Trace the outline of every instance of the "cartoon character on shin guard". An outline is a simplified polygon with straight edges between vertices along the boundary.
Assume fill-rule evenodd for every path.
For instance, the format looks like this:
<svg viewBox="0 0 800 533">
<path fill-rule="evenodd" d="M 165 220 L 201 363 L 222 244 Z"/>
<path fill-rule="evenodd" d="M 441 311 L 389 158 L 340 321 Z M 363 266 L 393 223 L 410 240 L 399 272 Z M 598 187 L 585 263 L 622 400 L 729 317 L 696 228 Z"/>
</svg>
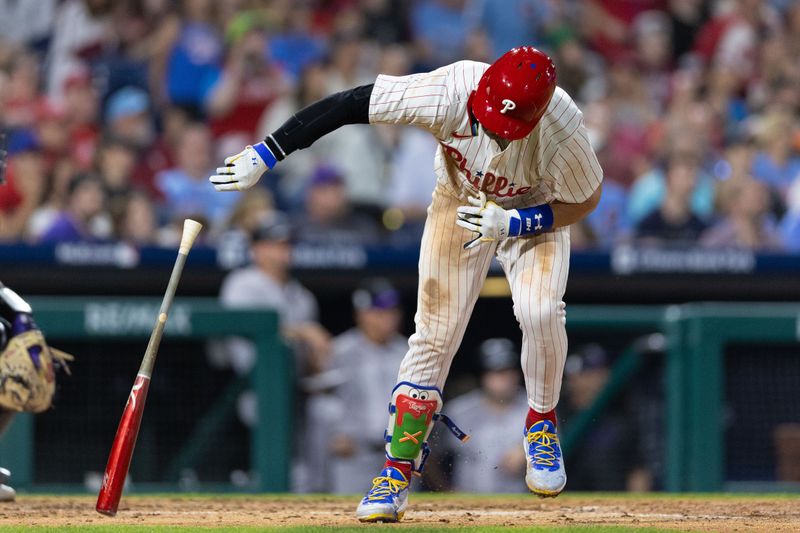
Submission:
<svg viewBox="0 0 800 533">
<path fill-rule="evenodd" d="M 373 479 L 373 486 L 359 504 L 356 514 L 358 519 L 363 522 L 396 522 L 403 518 L 408 501 L 409 479 L 408 472 L 420 475 L 429 452 L 427 441 L 435 421 L 443 421 L 462 443 L 470 438 L 447 417 L 439 412 L 443 404 L 441 392 L 435 387 L 428 387 L 402 381 L 394 388 L 389 409 L 389 424 L 385 435 L 387 462 L 379 476 Z"/>
</svg>

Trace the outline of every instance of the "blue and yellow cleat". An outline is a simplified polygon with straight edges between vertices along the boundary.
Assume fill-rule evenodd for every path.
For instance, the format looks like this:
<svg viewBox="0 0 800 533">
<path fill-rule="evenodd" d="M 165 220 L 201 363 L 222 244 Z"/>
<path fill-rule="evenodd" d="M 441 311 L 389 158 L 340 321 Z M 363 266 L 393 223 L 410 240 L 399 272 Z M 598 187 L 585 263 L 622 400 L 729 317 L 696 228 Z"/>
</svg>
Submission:
<svg viewBox="0 0 800 533">
<path fill-rule="evenodd" d="M 401 520 L 405 512 L 408 501 L 409 483 L 405 476 L 398 469 L 391 467 L 386 467 L 379 476 L 374 478 L 372 487 L 361 501 L 355 514 L 360 522 L 397 522 Z"/>
<path fill-rule="evenodd" d="M 527 463 L 526 484 L 531 491 L 541 497 L 555 497 L 563 490 L 566 484 L 566 475 L 556 427 L 550 420 L 543 420 L 534 424 L 526 431 L 523 444 L 526 452 Z"/>
</svg>

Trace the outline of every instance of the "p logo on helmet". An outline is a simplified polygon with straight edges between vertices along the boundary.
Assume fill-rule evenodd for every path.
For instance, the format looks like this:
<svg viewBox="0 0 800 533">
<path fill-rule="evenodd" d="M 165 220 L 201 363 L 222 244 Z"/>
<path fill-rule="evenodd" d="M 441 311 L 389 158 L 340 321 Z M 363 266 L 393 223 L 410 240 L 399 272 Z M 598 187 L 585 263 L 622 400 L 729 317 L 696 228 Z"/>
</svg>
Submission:
<svg viewBox="0 0 800 533">
<path fill-rule="evenodd" d="M 501 114 L 505 114 L 508 111 L 512 111 L 517 108 L 515 102 L 509 99 L 506 99 L 502 100 L 503 107 L 500 111 Z"/>
</svg>

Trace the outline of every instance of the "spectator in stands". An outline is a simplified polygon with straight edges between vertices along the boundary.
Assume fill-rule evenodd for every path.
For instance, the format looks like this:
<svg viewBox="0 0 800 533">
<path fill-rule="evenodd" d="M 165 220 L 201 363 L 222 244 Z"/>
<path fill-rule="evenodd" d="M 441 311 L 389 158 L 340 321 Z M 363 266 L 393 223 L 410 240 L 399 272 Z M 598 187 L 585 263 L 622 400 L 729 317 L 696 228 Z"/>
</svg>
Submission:
<svg viewBox="0 0 800 533">
<path fill-rule="evenodd" d="M 131 183 L 148 190 L 157 189 L 153 173 L 156 169 L 163 170 L 166 166 L 166 161 L 160 161 L 160 148 L 157 144 L 157 140 L 152 105 L 149 95 L 139 87 L 127 86 L 113 93 L 109 99 L 106 108 L 107 133 L 119 141 L 127 144 L 136 151 L 136 164 L 129 179 Z M 158 188 L 159 196 L 164 193 Z M 198 155 L 201 161 L 204 156 Z"/>
<path fill-rule="evenodd" d="M 491 56 L 487 62 L 491 63 L 508 50 L 521 45 L 529 45 L 541 47 L 545 39 L 546 26 L 554 19 L 554 6 L 547 2 L 539 2 L 535 0 L 471 0 L 469 7 L 469 27 L 480 27 L 484 29 L 491 43 Z"/>
<path fill-rule="evenodd" d="M 3 40 L 15 45 L 35 49 L 41 49 L 50 39 L 56 14 L 57 0 L 40 0 L 36 2 L 20 2 L 13 0 L 3 0 L 0 4 L 0 34 Z"/>
<path fill-rule="evenodd" d="M 397 128 L 398 139 L 396 148 L 390 162 L 390 182 L 386 192 L 385 204 L 389 207 L 384 219 L 390 229 L 403 229 L 410 240 L 419 239 L 425 219 L 427 207 L 431 202 L 431 198 L 436 179 L 430 162 L 435 156 L 437 145 L 436 140 L 421 129 L 410 127 Z"/>
<path fill-rule="evenodd" d="M 47 82 L 48 96 L 58 102 L 63 98 L 67 80 L 85 67 L 84 62 L 97 55 L 111 37 L 110 15 L 113 8 L 113 0 L 66 0 L 58 6 L 47 64 L 49 69 Z"/>
<path fill-rule="evenodd" d="M 112 198 L 110 209 L 114 224 L 114 237 L 135 246 L 151 246 L 158 243 L 158 228 L 155 207 L 151 199 L 144 193 L 140 191 L 133 191 L 122 197 Z"/>
<path fill-rule="evenodd" d="M 267 35 L 263 20 L 259 19 L 254 13 L 244 12 L 239 17 L 247 17 L 246 30 L 237 35 L 230 45 L 224 67 L 214 84 L 210 89 L 206 101 L 206 109 L 212 120 L 212 128 L 217 138 L 225 142 L 226 138 L 249 139 L 254 136 L 262 113 L 278 97 L 289 92 L 289 85 L 284 74 L 268 55 Z"/>
<path fill-rule="evenodd" d="M 250 237 L 262 221 L 276 214 L 272 196 L 267 189 L 260 187 L 255 187 L 242 192 L 240 199 L 234 206 L 223 230 L 216 241 L 218 264 L 225 269 L 235 268 L 247 264 L 249 260 Z"/>
<path fill-rule="evenodd" d="M 186 109 L 178 106 L 169 105 L 161 109 L 161 132 L 144 151 L 139 151 L 136 165 L 131 178 L 132 184 L 138 188 L 147 191 L 150 196 L 157 200 L 163 199 L 155 181 L 155 175 L 176 165 L 176 152 L 184 131 L 191 121 L 190 114 Z"/>
<path fill-rule="evenodd" d="M 268 39 L 272 57 L 278 65 L 294 79 L 298 78 L 308 65 L 321 59 L 325 54 L 325 44 L 315 32 L 312 26 L 314 15 L 311 3 L 300 3 L 282 13 L 284 19 L 281 24 L 282 28 Z"/>
<path fill-rule="evenodd" d="M 410 6 L 403 0 L 372 0 L 359 3 L 365 19 L 364 23 L 365 37 L 382 45 L 407 41 L 409 36 L 408 19 L 408 10 Z"/>
<path fill-rule="evenodd" d="M 670 20 L 672 39 L 672 59 L 674 64 L 678 64 L 679 60 L 692 49 L 697 33 L 708 18 L 710 9 L 710 3 L 703 0 L 668 0 L 666 9 Z"/>
<path fill-rule="evenodd" d="M 66 121 L 66 113 L 62 106 L 55 104 L 41 98 L 37 111 L 36 135 L 41 144 L 47 174 L 51 174 L 60 162 L 70 157 L 70 139 Z"/>
<path fill-rule="evenodd" d="M 388 179 L 385 170 L 391 150 L 392 138 L 385 133 L 391 128 L 377 128 L 362 124 L 355 124 L 338 130 L 318 141 L 320 152 L 324 158 L 324 162 L 340 170 L 345 181 L 347 194 L 354 205 L 378 208 L 383 207 Z M 374 82 L 374 75 L 364 69 L 364 59 L 367 46 L 359 34 L 338 35 L 331 45 L 331 63 L 327 73 L 326 88 L 327 94 Z M 394 66 L 400 69 L 407 68 L 410 62 L 395 61 Z M 391 75 L 404 75 L 409 73 L 401 70 L 391 71 L 384 72 Z"/>
<path fill-rule="evenodd" d="M 504 338 L 494 338 L 484 341 L 480 346 L 478 352 L 482 373 L 479 388 L 447 402 L 445 408 L 449 416 L 456 420 L 466 420 L 464 429 L 471 437 L 469 444 L 464 445 L 447 432 L 443 432 L 444 448 L 452 457 L 452 489 L 461 492 L 485 492 L 490 493 L 527 492 L 522 479 L 526 466 L 525 455 L 519 445 L 521 431 L 519 421 L 528 408 L 525 392 L 521 382 L 519 351 L 511 340 Z"/>
<path fill-rule="evenodd" d="M 176 167 L 163 171 L 156 176 L 155 182 L 163 198 L 162 206 L 165 218 L 171 220 L 195 216 L 211 222 L 212 229 L 217 229 L 225 222 L 238 198 L 237 194 L 222 196 L 215 194 L 213 188 L 208 187 L 207 179 L 211 168 L 211 159 L 213 154 L 211 134 L 207 126 L 201 123 L 194 123 L 187 126 L 183 132 L 176 153 L 177 163 Z"/>
<path fill-rule="evenodd" d="M 12 241 L 22 238 L 29 219 L 41 201 L 46 187 L 46 178 L 40 143 L 31 131 L 21 130 L 10 137 L 7 148 L 8 154 L 8 164 L 6 172 L 6 184 L 0 188 L 0 240 Z"/>
<path fill-rule="evenodd" d="M 625 188 L 607 176 L 603 179 L 603 194 L 595 210 L 586 218 L 586 222 L 577 226 L 587 226 L 591 233 L 585 236 L 592 240 L 595 246 L 604 249 L 610 248 L 615 244 L 630 237 L 632 227 L 627 214 L 627 192 Z"/>
<path fill-rule="evenodd" d="M 70 133 L 70 143 L 73 161 L 79 169 L 86 170 L 90 168 L 93 160 L 99 133 L 98 115 L 100 106 L 97 92 L 94 88 L 88 70 L 82 69 L 71 74 L 66 78 L 63 89 L 63 99 L 67 125 Z"/>
<path fill-rule="evenodd" d="M 101 178 L 92 174 L 82 174 L 73 178 L 69 185 L 66 206 L 54 219 L 51 224 L 41 235 L 39 241 L 43 243 L 50 243 L 84 241 L 96 241 L 109 238 L 111 230 L 110 221 L 105 210 L 105 195 Z"/>
<path fill-rule="evenodd" d="M 23 51 L 19 51 L 13 55 L 10 63 L 7 92 L 4 111 L 3 111 L 6 127 L 31 129 L 35 126 L 39 104 L 38 88 L 40 80 L 39 72 L 40 68 L 38 59 L 34 54 Z"/>
<path fill-rule="evenodd" d="M 603 55 L 608 61 L 613 63 L 625 57 L 630 51 L 630 46 L 634 39 L 633 25 L 638 16 L 645 12 L 660 9 L 663 0 L 642 0 L 634 2 L 620 2 L 616 0 L 587 0 L 582 3 L 581 14 L 578 21 L 589 44 Z"/>
<path fill-rule="evenodd" d="M 785 202 L 791 184 L 800 174 L 800 159 L 793 149 L 794 134 L 796 130 L 794 116 L 787 110 L 775 110 L 763 116 L 756 126 L 756 138 L 759 148 L 753 159 L 752 166 L 752 175 L 758 180 L 768 185 L 770 189 L 779 195 L 781 202 Z"/>
<path fill-rule="evenodd" d="M 132 144 L 140 150 L 144 150 L 149 147 L 154 140 L 155 134 L 150 98 L 144 90 L 138 87 L 126 86 L 111 95 L 106 106 L 105 119 L 109 133 Z"/>
<path fill-rule="evenodd" d="M 774 220 L 770 213 L 770 197 L 767 185 L 752 178 L 747 178 L 740 180 L 728 180 L 720 185 L 720 204 L 724 217 L 703 234 L 700 241 L 702 245 L 710 247 L 734 247 L 755 250 L 780 250 L 783 245 Z"/>
<path fill-rule="evenodd" d="M 643 243 L 658 243 L 691 244 L 695 242 L 707 226 L 691 209 L 691 200 L 698 178 L 698 168 L 697 161 L 692 157 L 673 157 L 670 161 L 666 173 L 666 194 L 660 207 L 642 220 L 636 227 L 636 237 Z"/>
<path fill-rule="evenodd" d="M 295 224 L 298 242 L 321 245 L 336 244 L 340 245 L 357 244 L 376 244 L 379 236 L 376 223 L 366 216 L 352 211 L 342 175 L 335 168 L 322 166 L 316 170 L 311 180 L 306 196 L 305 211 L 297 216 Z"/>
<path fill-rule="evenodd" d="M 101 141 L 95 156 L 94 172 L 102 178 L 106 191 L 110 198 L 127 196 L 132 190 L 131 177 L 136 164 L 137 152 L 134 146 L 124 140 L 113 137 L 107 137 Z"/>
<path fill-rule="evenodd" d="M 383 457 L 385 445 L 383 439 L 360 438 L 359 435 L 380 435 L 385 425 L 385 414 L 365 408 L 373 402 L 386 402 L 386 392 L 394 386 L 401 361 L 407 350 L 407 339 L 399 333 L 402 316 L 400 294 L 386 279 L 366 279 L 352 295 L 356 326 L 334 338 L 328 375 L 329 380 L 340 383 L 331 394 L 321 395 L 309 404 L 309 419 L 312 424 L 317 419 L 328 428 L 325 432 L 328 436 L 320 452 L 321 456 L 330 458 L 330 490 L 335 493 L 350 494 L 363 490 L 363 481 L 359 474 Z M 323 417 L 330 407 L 320 405 L 320 402 L 332 402 L 340 412 L 334 417 Z"/>
<path fill-rule="evenodd" d="M 203 110 L 213 85 L 219 77 L 223 55 L 223 42 L 218 30 L 215 26 L 212 11 L 213 5 L 211 0 L 182 0 L 181 5 L 181 17 L 178 27 L 173 29 L 173 40 L 166 60 L 165 77 L 168 101 L 196 112 Z"/>
<path fill-rule="evenodd" d="M 241 197 L 235 205 L 232 211 L 226 226 L 228 230 L 238 231 L 249 237 L 257 228 L 263 220 L 274 214 L 274 203 L 270 194 L 266 189 L 260 188 L 252 188 L 242 192 Z"/>
<path fill-rule="evenodd" d="M 690 196 L 690 205 L 692 213 L 700 219 L 706 219 L 712 216 L 714 205 L 714 180 L 700 168 L 699 163 L 702 153 L 694 145 L 696 137 L 686 132 L 683 139 L 676 139 L 664 167 L 656 165 L 636 179 L 628 194 L 627 211 L 627 217 L 632 225 L 636 225 L 663 205 L 667 194 L 669 169 L 675 165 L 680 165 L 689 160 L 695 168 L 696 182 Z"/>
<path fill-rule="evenodd" d="M 469 33 L 472 29 L 466 9 L 466 0 L 421 0 L 412 6 L 411 19 L 411 30 L 415 45 L 419 51 L 420 70 L 429 70 L 460 59 Z"/>
<path fill-rule="evenodd" d="M 798 177 L 790 187 L 787 197 L 787 210 L 781 222 L 780 229 L 782 239 L 785 249 L 792 253 L 800 253 L 800 177 Z"/>
</svg>

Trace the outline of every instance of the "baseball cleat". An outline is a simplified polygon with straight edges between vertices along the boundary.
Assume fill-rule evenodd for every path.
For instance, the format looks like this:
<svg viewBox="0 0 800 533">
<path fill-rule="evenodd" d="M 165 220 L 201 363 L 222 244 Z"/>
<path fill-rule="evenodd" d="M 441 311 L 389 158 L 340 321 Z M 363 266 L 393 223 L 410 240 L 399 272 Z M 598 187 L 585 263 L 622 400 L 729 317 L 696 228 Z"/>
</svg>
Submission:
<svg viewBox="0 0 800 533">
<path fill-rule="evenodd" d="M 523 444 L 526 452 L 527 463 L 526 484 L 531 491 L 541 497 L 555 497 L 562 491 L 566 484 L 566 476 L 563 458 L 555 425 L 550 420 L 542 420 L 534 424 L 526 431 Z"/>
<path fill-rule="evenodd" d="M 391 467 L 386 467 L 378 477 L 374 478 L 372 487 L 358 505 L 356 515 L 360 522 L 397 522 L 401 520 L 405 512 L 408 501 L 409 483 L 405 476 L 398 469 Z"/>
<path fill-rule="evenodd" d="M 16 496 L 16 490 L 5 484 L 10 480 L 11 474 L 9 470 L 5 468 L 0 468 L 0 502 L 14 501 Z"/>
</svg>

